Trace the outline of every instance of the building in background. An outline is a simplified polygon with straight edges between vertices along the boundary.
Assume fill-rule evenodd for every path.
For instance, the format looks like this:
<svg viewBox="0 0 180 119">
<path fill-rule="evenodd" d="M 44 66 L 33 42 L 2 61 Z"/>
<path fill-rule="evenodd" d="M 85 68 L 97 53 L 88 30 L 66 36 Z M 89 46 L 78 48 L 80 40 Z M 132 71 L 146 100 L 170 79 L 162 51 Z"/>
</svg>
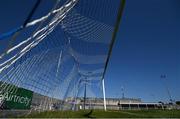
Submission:
<svg viewBox="0 0 180 119">
<path fill-rule="evenodd" d="M 107 109 L 117 110 L 124 109 L 163 109 L 167 107 L 162 104 L 163 103 L 146 102 L 141 102 L 143 101 L 139 98 L 106 98 L 106 101 Z M 84 104 L 84 99 L 83 97 L 79 97 L 75 99 L 69 97 L 69 98 L 65 99 L 67 100 L 65 101 L 73 104 L 74 102 L 74 105 L 79 106 L 75 108 L 78 109 L 103 109 L 104 107 L 103 98 L 91 98 L 89 97 L 85 99 L 85 103 Z"/>
</svg>

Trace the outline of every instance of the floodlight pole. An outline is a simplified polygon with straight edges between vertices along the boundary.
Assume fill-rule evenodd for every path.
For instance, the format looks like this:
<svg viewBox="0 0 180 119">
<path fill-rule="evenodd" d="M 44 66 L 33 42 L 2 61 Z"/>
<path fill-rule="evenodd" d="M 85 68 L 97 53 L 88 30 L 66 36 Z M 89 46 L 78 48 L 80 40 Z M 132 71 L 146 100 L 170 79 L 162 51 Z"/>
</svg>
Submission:
<svg viewBox="0 0 180 119">
<path fill-rule="evenodd" d="M 85 85 L 84 96 L 84 111 L 86 108 L 85 109 L 86 106 L 86 83 L 85 81 Z"/>
<path fill-rule="evenodd" d="M 105 88 L 105 83 L 103 78 L 102 82 L 103 94 L 104 106 L 104 110 L 106 111 L 107 110 L 106 107 L 106 101 Z"/>
<path fill-rule="evenodd" d="M 166 82 L 166 75 L 161 75 L 160 78 L 163 79 L 164 79 L 164 85 L 167 91 L 167 95 L 168 93 L 170 103 L 173 103 L 172 96 L 170 92 L 169 88 Z"/>
</svg>

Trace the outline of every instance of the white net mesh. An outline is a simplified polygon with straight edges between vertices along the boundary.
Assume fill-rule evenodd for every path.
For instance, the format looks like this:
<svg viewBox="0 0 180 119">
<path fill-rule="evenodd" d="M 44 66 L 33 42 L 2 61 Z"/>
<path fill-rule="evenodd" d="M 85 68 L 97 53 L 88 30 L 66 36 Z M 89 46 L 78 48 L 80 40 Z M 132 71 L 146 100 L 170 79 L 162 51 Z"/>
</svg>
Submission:
<svg viewBox="0 0 180 119">
<path fill-rule="evenodd" d="M 108 56 L 108 53 L 114 30 L 119 9 L 120 1 L 113 0 L 62 0 L 56 2 L 52 10 L 45 16 L 27 24 L 26 28 L 19 34 L 12 44 L 12 46 L 5 52 L 3 52 L 0 58 L 0 79 L 2 83 L 0 84 L 1 92 L 9 92 L 14 93 L 17 88 L 13 88 L 14 86 L 26 89 L 43 96 L 35 106 L 42 110 L 50 109 L 52 104 L 55 104 L 55 99 L 59 100 L 60 105 L 59 105 L 58 109 L 75 109 L 75 105 L 77 104 L 77 97 L 84 97 L 84 86 L 86 85 L 87 96 L 92 97 L 102 97 L 101 82 L 104 71 L 105 64 Z M 11 39 L 6 38 L 7 44 Z"/>
</svg>

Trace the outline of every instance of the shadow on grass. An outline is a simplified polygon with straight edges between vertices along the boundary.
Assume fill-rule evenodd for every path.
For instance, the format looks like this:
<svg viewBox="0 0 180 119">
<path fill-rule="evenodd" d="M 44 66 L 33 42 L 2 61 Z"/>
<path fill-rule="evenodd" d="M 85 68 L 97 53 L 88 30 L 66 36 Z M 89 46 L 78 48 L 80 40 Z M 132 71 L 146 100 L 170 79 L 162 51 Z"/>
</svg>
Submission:
<svg viewBox="0 0 180 119">
<path fill-rule="evenodd" d="M 96 118 L 90 115 L 93 113 L 93 110 L 89 110 L 91 111 L 89 112 L 88 113 L 83 115 L 84 117 L 91 118 Z"/>
</svg>

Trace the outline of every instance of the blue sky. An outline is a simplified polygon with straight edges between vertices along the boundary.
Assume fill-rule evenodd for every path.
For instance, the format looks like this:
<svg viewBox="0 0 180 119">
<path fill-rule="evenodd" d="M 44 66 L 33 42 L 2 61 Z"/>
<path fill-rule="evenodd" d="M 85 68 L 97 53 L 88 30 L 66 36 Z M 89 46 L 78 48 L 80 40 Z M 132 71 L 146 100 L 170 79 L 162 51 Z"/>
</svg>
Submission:
<svg viewBox="0 0 180 119">
<path fill-rule="evenodd" d="M 118 35 L 113 51 L 111 59 L 106 77 L 107 91 L 107 95 L 114 93 L 113 96 L 121 96 L 120 86 L 124 86 L 125 96 L 130 97 L 139 97 L 147 101 L 168 100 L 168 96 L 164 83 L 167 84 L 172 95 L 173 99 L 180 100 L 180 93 L 179 95 L 180 88 L 179 86 L 180 82 L 180 46 L 179 48 L 180 42 L 180 5 L 178 0 L 150 0 L 146 1 L 142 0 L 131 1 L 127 0 L 125 9 L 122 21 L 120 25 L 120 29 Z M 164 74 L 167 76 L 165 82 L 160 79 L 160 74 Z"/>
<path fill-rule="evenodd" d="M 107 97 L 121 97 L 121 87 L 124 86 L 125 97 L 141 98 L 145 101 L 160 101 L 158 100 L 167 101 L 168 97 L 165 85 L 166 83 L 172 95 L 173 99 L 180 100 L 180 93 L 179 95 L 180 87 L 180 46 L 179 48 L 180 42 L 180 0 L 135 0 L 127 0 L 125 8 L 117 38 L 114 46 L 111 59 L 109 63 L 105 78 L 106 88 Z M 19 0 L 17 2 L 10 0 L 0 1 L 0 34 L 21 25 L 35 2 L 34 0 L 25 1 L 23 0 Z M 38 11 L 34 17 L 35 18 L 39 15 L 44 16 L 47 12 L 52 6 L 54 2 L 44 1 L 39 8 Z M 159 78 L 163 74 L 167 75 L 165 81 Z"/>
</svg>

